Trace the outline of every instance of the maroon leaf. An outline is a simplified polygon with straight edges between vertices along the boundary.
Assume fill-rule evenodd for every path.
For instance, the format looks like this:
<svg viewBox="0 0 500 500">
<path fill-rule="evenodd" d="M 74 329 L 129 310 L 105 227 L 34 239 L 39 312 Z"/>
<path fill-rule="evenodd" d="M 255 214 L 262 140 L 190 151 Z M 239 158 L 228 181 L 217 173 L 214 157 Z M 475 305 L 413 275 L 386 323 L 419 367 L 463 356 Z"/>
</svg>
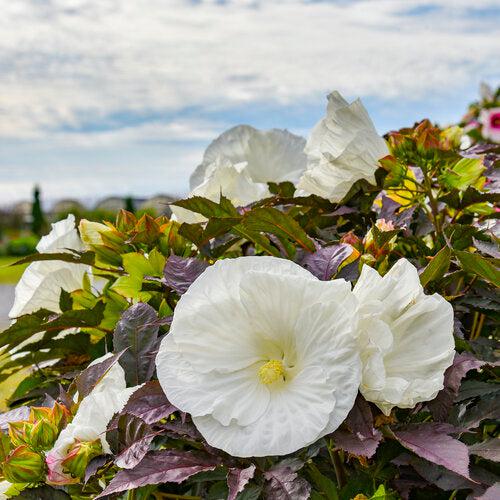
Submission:
<svg viewBox="0 0 500 500">
<path fill-rule="evenodd" d="M 128 385 L 138 385 L 150 379 L 153 374 L 155 366 L 156 346 L 158 339 L 158 333 L 159 329 L 157 313 L 153 307 L 145 303 L 138 303 L 133 305 L 123 313 L 115 328 L 113 336 L 113 344 L 115 351 L 120 351 L 126 349 L 120 360 L 120 365 L 124 368 L 127 382 Z"/>
<path fill-rule="evenodd" d="M 232 468 L 229 469 L 227 477 L 227 481 L 229 492 L 227 500 L 235 500 L 238 494 L 238 493 L 242 492 L 246 485 L 254 475 L 256 467 L 253 464 L 248 467 L 244 469 Z"/>
<path fill-rule="evenodd" d="M 104 491 L 95 498 L 100 498 L 111 494 L 130 490 L 144 486 L 169 482 L 180 483 L 195 474 L 201 472 L 214 470 L 220 463 L 219 459 L 204 453 L 176 450 L 150 451 L 135 468 L 123 470 L 119 471 Z"/>
<path fill-rule="evenodd" d="M 500 441 L 497 437 L 489 440 L 469 446 L 469 453 L 475 455 L 497 462 L 500 462 Z"/>
<path fill-rule="evenodd" d="M 106 439 L 116 456 L 115 461 L 116 465 L 122 468 L 130 469 L 136 466 L 143 458 L 149 450 L 149 445 L 159 432 L 154 430 L 141 419 L 133 415 L 123 413 L 115 416 L 110 423 L 107 430 Z"/>
<path fill-rule="evenodd" d="M 457 423 L 459 426 L 465 429 L 470 429 L 478 427 L 483 420 L 496 420 L 500 418 L 500 399 L 495 395 L 494 395 L 481 398 L 478 403 L 463 407 L 464 411 L 458 416 Z"/>
<path fill-rule="evenodd" d="M 427 482 L 435 485 L 442 490 L 447 491 L 465 489 L 471 489 L 478 492 L 484 491 L 479 485 L 441 466 L 438 466 L 421 458 L 404 453 L 392 461 L 399 466 L 404 465 L 408 465 L 415 471 Z M 407 474 L 407 467 L 400 467 L 400 472 L 402 472 L 403 476 Z"/>
<path fill-rule="evenodd" d="M 356 435 L 342 430 L 338 430 L 333 435 L 334 442 L 336 447 L 356 456 L 363 456 L 370 459 L 375 453 L 381 438 L 381 435 L 378 439 L 368 438 L 362 439 Z"/>
<path fill-rule="evenodd" d="M 146 424 L 151 424 L 155 423 L 177 411 L 177 408 L 170 403 L 166 397 L 158 381 L 149 381 L 132 394 L 122 412 L 131 414 L 142 419 Z"/>
<path fill-rule="evenodd" d="M 442 421 L 446 419 L 460 388 L 461 381 L 468 371 L 479 368 L 487 363 L 476 358 L 468 352 L 456 354 L 452 365 L 446 370 L 444 380 L 444 388 L 440 391 L 435 399 L 427 404 L 435 419 Z"/>
<path fill-rule="evenodd" d="M 321 280 L 328 281 L 336 274 L 340 265 L 351 255 L 354 250 L 352 246 L 348 244 L 343 243 L 341 244 L 324 247 L 311 254 L 306 255 L 302 262 L 302 266 L 309 270 L 314 275 Z"/>
<path fill-rule="evenodd" d="M 112 455 L 100 455 L 100 456 L 93 458 L 89 463 L 85 471 L 84 481 L 85 485 L 92 477 L 98 473 L 99 469 L 105 465 L 108 461 L 112 461 Z"/>
<path fill-rule="evenodd" d="M 80 399 L 82 399 L 88 395 L 102 379 L 114 365 L 118 362 L 124 351 L 118 353 L 111 356 L 99 363 L 89 366 L 76 377 L 71 388 L 76 388 Z"/>
<path fill-rule="evenodd" d="M 337 430 L 333 435 L 334 441 L 337 447 L 352 454 L 365 457 L 370 458 L 374 455 L 379 444 L 382 439 L 382 433 L 373 427 L 373 416 L 369 405 L 363 397 L 358 395 L 355 404 L 351 410 L 347 417 L 346 422 L 352 433 L 347 432 L 343 430 Z"/>
<path fill-rule="evenodd" d="M 469 472 L 469 458 L 467 446 L 463 443 L 447 435 L 453 428 L 449 424 L 429 423 L 424 424 L 413 424 L 409 426 L 404 430 L 394 432 L 395 438 L 406 448 L 412 451 L 417 455 L 431 462 L 442 466 L 458 474 L 467 479 L 470 479 Z"/>
<path fill-rule="evenodd" d="M 298 476 L 297 472 L 303 465 L 302 461 L 295 459 L 290 459 L 281 462 L 263 474 L 267 482 L 266 487 L 266 498 L 271 498 L 274 500 L 305 500 L 309 498 L 311 491 L 311 485 L 303 478 Z"/>
<path fill-rule="evenodd" d="M 163 282 L 179 294 L 185 293 L 189 287 L 202 272 L 208 267 L 208 263 L 196 258 L 185 258 L 174 255 L 171 255 L 166 262 L 163 273 L 164 275 Z"/>
</svg>

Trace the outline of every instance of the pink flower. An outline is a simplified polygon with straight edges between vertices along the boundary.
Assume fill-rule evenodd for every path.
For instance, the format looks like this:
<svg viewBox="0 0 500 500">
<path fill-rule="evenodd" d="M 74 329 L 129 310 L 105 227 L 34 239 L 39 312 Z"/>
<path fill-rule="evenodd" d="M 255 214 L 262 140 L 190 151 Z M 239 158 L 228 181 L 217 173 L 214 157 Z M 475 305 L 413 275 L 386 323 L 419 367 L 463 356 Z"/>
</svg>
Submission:
<svg viewBox="0 0 500 500">
<path fill-rule="evenodd" d="M 484 138 L 500 144 L 500 107 L 495 108 L 483 109 L 480 116 L 480 121 L 482 125 L 482 134 Z"/>
</svg>

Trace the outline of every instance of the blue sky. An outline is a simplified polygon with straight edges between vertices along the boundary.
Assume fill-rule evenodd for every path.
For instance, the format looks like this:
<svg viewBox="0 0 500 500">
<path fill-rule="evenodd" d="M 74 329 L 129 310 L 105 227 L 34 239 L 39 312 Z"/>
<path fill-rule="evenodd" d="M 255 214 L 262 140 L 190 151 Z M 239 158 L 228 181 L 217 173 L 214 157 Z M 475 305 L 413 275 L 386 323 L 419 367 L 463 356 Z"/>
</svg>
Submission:
<svg viewBox="0 0 500 500">
<path fill-rule="evenodd" d="M 242 122 L 261 128 L 285 128 L 305 136 L 324 112 L 327 92 L 337 88 L 349 99 L 361 97 L 381 134 L 426 117 L 443 124 L 457 120 L 477 94 L 480 81 L 500 84 L 500 7 L 497 0 L 361 0 L 357 1 L 269 0 L 21 0 L 3 3 L 0 27 L 0 205 L 28 198 L 34 183 L 40 183 L 47 203 L 59 198 L 72 197 L 93 200 L 108 194 L 145 196 L 159 193 L 186 194 L 189 175 L 201 159 L 205 146 L 222 131 Z"/>
</svg>

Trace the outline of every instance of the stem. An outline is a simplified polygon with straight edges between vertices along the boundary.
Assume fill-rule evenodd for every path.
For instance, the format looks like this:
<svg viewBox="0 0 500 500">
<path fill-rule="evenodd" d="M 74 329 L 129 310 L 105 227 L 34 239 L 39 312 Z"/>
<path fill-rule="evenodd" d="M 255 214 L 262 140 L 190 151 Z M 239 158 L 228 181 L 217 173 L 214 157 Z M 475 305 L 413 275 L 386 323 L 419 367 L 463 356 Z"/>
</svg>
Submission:
<svg viewBox="0 0 500 500">
<path fill-rule="evenodd" d="M 345 485 L 346 481 L 346 477 L 342 462 L 339 457 L 338 452 L 333 450 L 333 442 L 334 441 L 330 440 L 327 446 L 328 451 L 335 473 L 338 486 L 341 488 Z"/>
<path fill-rule="evenodd" d="M 431 209 L 432 217 L 432 221 L 435 228 L 436 233 L 436 240 L 442 230 L 441 225 L 439 218 L 439 212 L 437 200 L 434 196 L 432 189 L 432 173 L 430 176 L 426 168 L 424 171 L 424 184 L 426 193 L 429 199 Z"/>
<path fill-rule="evenodd" d="M 471 326 L 471 331 L 469 336 L 469 340 L 473 340 L 474 338 L 474 334 L 478 320 L 479 316 L 479 312 L 478 314 L 477 310 L 474 314 L 472 328 Z"/>
<path fill-rule="evenodd" d="M 127 500 L 136 500 L 136 490 L 134 489 L 130 490 L 129 490 L 127 494 Z"/>
</svg>

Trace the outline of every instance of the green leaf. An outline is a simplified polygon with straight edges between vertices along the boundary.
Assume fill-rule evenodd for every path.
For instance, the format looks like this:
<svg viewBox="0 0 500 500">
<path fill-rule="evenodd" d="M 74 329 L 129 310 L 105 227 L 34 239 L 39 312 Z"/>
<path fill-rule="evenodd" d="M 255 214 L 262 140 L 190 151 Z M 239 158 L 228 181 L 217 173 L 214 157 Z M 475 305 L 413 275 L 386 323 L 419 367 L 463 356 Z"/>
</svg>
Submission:
<svg viewBox="0 0 500 500">
<path fill-rule="evenodd" d="M 61 289 L 61 293 L 59 301 L 59 306 L 62 312 L 67 311 L 72 309 L 73 305 L 73 301 L 72 297 L 70 293 L 63 289 Z"/>
<path fill-rule="evenodd" d="M 384 485 L 382 483 L 377 489 L 374 494 L 370 497 L 370 500 L 384 500 L 387 496 Z"/>
<path fill-rule="evenodd" d="M 280 257 L 280 253 L 278 249 L 272 245 L 267 237 L 257 231 L 253 231 L 241 225 L 236 225 L 232 230 L 232 232 L 249 240 L 263 248 L 268 254 Z"/>
<path fill-rule="evenodd" d="M 372 226 L 373 237 L 375 244 L 376 248 L 380 249 L 384 247 L 384 245 L 390 241 L 401 229 L 397 229 L 386 231 L 381 230 L 375 225 Z"/>
<path fill-rule="evenodd" d="M 455 164 L 451 169 L 441 176 L 441 182 L 450 189 L 456 189 L 463 191 L 477 182 L 485 169 L 482 159 L 463 158 Z"/>
<path fill-rule="evenodd" d="M 221 195 L 220 202 L 218 203 L 208 199 L 198 196 L 196 196 L 182 200 L 177 201 L 171 205 L 182 207 L 195 213 L 199 213 L 207 218 L 215 217 L 217 218 L 234 217 L 240 217 L 238 212 L 228 199 Z"/>
<path fill-rule="evenodd" d="M 464 270 L 470 273 L 478 275 L 498 288 L 500 285 L 500 272 L 497 266 L 493 265 L 494 260 L 485 258 L 475 253 L 471 253 L 463 251 L 457 251 L 456 249 L 455 254 Z"/>
<path fill-rule="evenodd" d="M 99 325 L 103 318 L 105 304 L 99 301 L 93 309 L 70 310 L 58 315 L 48 311 L 41 310 L 36 313 L 22 316 L 6 330 L 0 334 L 0 347 L 5 347 L 12 349 L 36 333 L 43 332 L 58 332 L 70 328 L 95 327 Z"/>
<path fill-rule="evenodd" d="M 246 214 L 243 221 L 242 226 L 251 231 L 266 232 L 273 234 L 280 238 L 285 238 L 296 243 L 303 248 L 311 252 L 315 252 L 315 247 L 313 242 L 299 224 L 291 217 L 275 208 L 270 207 L 268 208 L 256 208 Z"/>
<path fill-rule="evenodd" d="M 272 194 L 285 198 L 293 198 L 296 189 L 292 182 L 284 182 L 278 183 L 272 182 L 268 182 L 269 190 Z"/>
<path fill-rule="evenodd" d="M 314 464 L 312 461 L 309 465 L 309 473 L 313 484 L 317 490 L 323 494 L 322 497 L 328 500 L 338 500 L 339 498 L 338 491 L 335 483 L 329 478 L 323 475 Z"/>
<path fill-rule="evenodd" d="M 11 264 L 13 266 L 30 263 L 38 261 L 49 261 L 53 260 L 79 264 L 93 265 L 95 260 L 95 254 L 93 251 L 79 252 L 72 250 L 71 253 L 67 252 L 49 253 L 37 253 L 23 258 Z"/>
<path fill-rule="evenodd" d="M 421 285 L 425 287 L 429 282 L 442 278 L 449 268 L 450 264 L 451 255 L 451 251 L 448 246 L 445 246 L 434 256 L 424 270 L 420 275 L 420 279 Z"/>
</svg>

